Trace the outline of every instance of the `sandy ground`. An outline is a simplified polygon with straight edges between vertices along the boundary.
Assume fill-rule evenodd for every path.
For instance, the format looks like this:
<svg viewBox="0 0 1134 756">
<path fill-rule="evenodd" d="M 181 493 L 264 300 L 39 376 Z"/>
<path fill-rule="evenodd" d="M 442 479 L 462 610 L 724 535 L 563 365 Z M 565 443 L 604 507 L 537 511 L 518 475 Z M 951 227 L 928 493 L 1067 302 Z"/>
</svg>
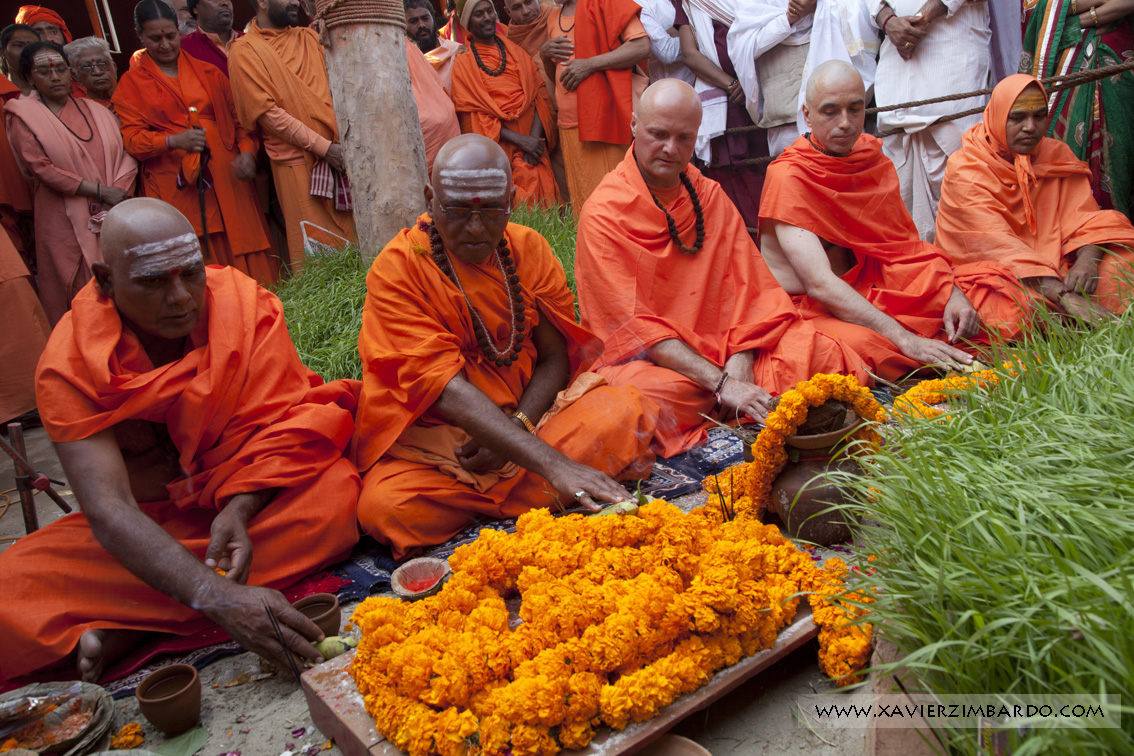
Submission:
<svg viewBox="0 0 1134 756">
<path fill-rule="evenodd" d="M 695 740 L 716 756 L 805 753 L 821 756 L 865 754 L 865 729 L 835 729 L 806 724 L 795 700 L 800 696 L 834 690 L 817 666 L 817 641 L 810 642 L 702 712 L 694 713 L 671 731 Z M 243 654 L 220 660 L 200 672 L 203 686 L 201 724 L 210 733 L 201 756 L 286 756 L 289 751 L 296 756 L 327 746 L 328 742 L 313 726 L 304 697 L 295 681 L 281 676 L 228 688 L 223 686 L 242 672 L 259 673 L 258 660 L 250 654 Z M 64 479 L 57 458 L 42 428 L 27 433 L 28 455 L 34 467 L 57 479 Z M 154 749 L 165 739 L 142 718 L 133 697 L 117 701 L 117 727 L 131 721 L 142 721 L 146 738 L 143 748 Z M 11 506 L 0 517 L 0 539 L 18 537 L 25 533 L 19 501 L 13 491 Z M 35 497 L 41 528 L 64 514 L 43 494 Z M 0 492 L 14 487 L 14 472 L 5 455 L 0 460 Z M 340 756 L 341 751 L 333 745 L 322 756 Z M 845 701 L 865 695 L 853 693 L 837 695 Z M 63 486 L 59 492 L 73 502 L 69 487 Z M 355 605 L 343 607 L 344 623 Z M 2 541 L 0 551 L 11 545 L 11 541 Z"/>
</svg>

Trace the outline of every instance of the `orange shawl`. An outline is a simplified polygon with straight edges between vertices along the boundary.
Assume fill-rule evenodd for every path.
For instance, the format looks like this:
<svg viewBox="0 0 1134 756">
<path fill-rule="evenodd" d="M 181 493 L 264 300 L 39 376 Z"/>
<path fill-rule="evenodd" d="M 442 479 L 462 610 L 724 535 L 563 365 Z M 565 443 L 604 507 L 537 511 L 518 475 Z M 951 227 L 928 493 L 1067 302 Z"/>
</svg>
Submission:
<svg viewBox="0 0 1134 756">
<path fill-rule="evenodd" d="M 949 158 L 938 212 L 936 242 L 955 264 L 992 260 L 1009 266 L 1018 278 L 1050 276 L 1062 277 L 1069 265 L 1067 258 L 1083 245 L 1116 243 L 1134 246 L 1134 228 L 1126 217 L 1115 210 L 1100 210 L 1091 192 L 1091 171 L 1063 141 L 1048 137 L 1042 138 L 1036 151 L 1029 155 L 1011 153 L 1006 143 L 1006 125 L 1009 111 L 1022 90 L 1039 81 L 1030 75 L 1017 74 L 1004 79 L 994 90 L 981 122 L 964 133 L 961 149 Z"/>
<path fill-rule="evenodd" d="M 630 149 L 618 167 L 608 174 L 584 206 L 579 222 L 576 267 L 582 324 L 601 338 L 605 345 L 600 364 L 613 365 L 642 356 L 646 348 L 666 339 L 677 338 L 719 366 L 735 353 L 748 350 L 771 350 L 800 319 L 786 292 L 779 286 L 745 229 L 742 218 L 717 183 L 705 177 L 692 165 L 685 167 L 703 208 L 707 237 L 702 250 L 695 257 L 680 252 L 668 235 L 665 214 L 655 205 Z M 691 243 L 695 235 L 695 216 L 689 194 L 683 188 L 670 210 L 681 238 Z"/>
<path fill-rule="evenodd" d="M 213 191 L 206 193 L 207 208 L 211 204 L 209 223 L 209 233 L 224 232 L 235 256 L 266 249 L 270 246 L 263 225 L 254 221 L 260 212 L 253 185 L 237 180 L 232 169 L 232 162 L 242 150 L 255 154 L 258 148 L 235 118 L 230 84 L 220 70 L 187 54 L 178 57 L 177 83 L 160 71 L 147 54 L 137 68 L 127 72 L 120 81 L 113 97 L 127 150 L 143 163 L 143 179 L 147 194 L 171 203 L 191 221 L 197 234 L 202 234 L 200 201 L 195 180 L 179 189 L 177 181 L 186 151 L 165 149 L 165 139 L 190 127 L 188 107 L 192 104 L 197 107 L 209 141 L 208 169 L 212 177 Z"/>
<path fill-rule="evenodd" d="M 586 78 L 577 89 L 580 106 L 578 115 L 580 140 L 622 145 L 632 142 L 631 123 L 633 94 L 630 68 L 600 71 Z M 584 59 L 607 53 L 621 46 L 620 36 L 630 21 L 639 15 L 641 8 L 634 0 L 578 0 L 575 11 L 575 58 Z"/>
<path fill-rule="evenodd" d="M 378 255 L 367 277 L 367 293 L 359 342 L 363 366 L 363 387 L 360 402 L 356 448 L 360 470 L 368 470 L 413 423 L 429 426 L 448 425 L 448 420 L 430 409 L 448 383 L 458 372 L 502 409 L 515 408 L 531 376 L 537 355 L 531 336 L 537 317 L 546 315 L 566 339 L 573 379 L 579 374 L 583 363 L 594 359 L 601 348 L 594 336 L 574 322 L 574 299 L 566 285 L 566 274 L 543 237 L 527 227 L 509 223 L 504 236 L 513 255 L 522 286 L 525 309 L 524 339 L 518 361 L 503 369 L 485 358 L 478 344 L 465 299 L 455 285 L 442 273 L 430 255 L 427 215 L 422 215 L 414 227 L 401 231 Z M 500 345 L 510 334 L 509 308 L 502 275 L 493 258 L 480 266 L 449 257 L 466 292 Z"/>
<path fill-rule="evenodd" d="M 509 23 L 507 33 L 507 38 L 525 50 L 542 69 L 539 50 L 550 37 L 548 22 L 555 9 L 554 6 L 541 4 L 539 17 L 530 24 Z"/>
<path fill-rule="evenodd" d="M 114 304 L 92 281 L 74 298 L 71 309 L 56 326 L 37 371 L 37 397 L 44 425 L 54 443 L 81 440 L 132 418 L 165 425 L 178 451 L 184 475 L 167 486 L 174 504 L 180 508 L 219 509 L 233 495 L 267 489 L 298 487 L 316 479 L 340 459 L 354 432 L 352 414 L 356 404 L 357 382 L 339 381 L 328 384 L 301 364 L 288 333 L 279 299 L 234 269 L 208 266 L 206 307 L 181 359 L 155 369 L 134 332 L 124 329 Z"/>
<path fill-rule="evenodd" d="M 460 126 L 451 100 L 438 73 L 431 65 L 415 44 L 406 39 L 406 55 L 411 84 L 422 130 L 427 162 L 427 171 L 431 176 L 433 162 L 440 148 L 450 139 L 460 134 Z"/>
<path fill-rule="evenodd" d="M 284 30 L 263 30 L 254 20 L 248 33 L 233 42 L 229 52 L 231 85 L 237 115 L 244 128 L 250 132 L 256 131 L 259 118 L 274 106 L 279 107 L 317 133 L 333 142 L 338 142 L 337 125 L 328 81 L 323 49 L 314 30 L 304 27 L 294 27 Z M 316 159 L 309 153 L 304 153 L 309 169 Z"/>
<path fill-rule="evenodd" d="M 31 213 L 33 200 L 31 185 L 22 174 L 8 140 L 7 131 L 2 114 L 0 114 L 0 205 L 7 206 L 18 213 Z M 5 77 L 0 76 L 0 102 L 5 102 L 19 98 L 22 92 Z"/>
<path fill-rule="evenodd" d="M 813 147 L 805 137 L 798 137 L 768 168 L 761 200 L 760 219 L 782 222 L 814 233 L 824 240 L 850 249 L 857 256 L 857 264 L 841 278 L 879 309 L 923 337 L 933 338 L 941 331 L 943 311 L 954 286 L 952 269 L 938 248 L 919 239 L 917 229 L 900 196 L 898 178 L 892 162 L 882 154 L 880 139 L 864 133 L 846 157 L 827 156 Z M 800 309 L 824 308 L 806 298 Z"/>
</svg>

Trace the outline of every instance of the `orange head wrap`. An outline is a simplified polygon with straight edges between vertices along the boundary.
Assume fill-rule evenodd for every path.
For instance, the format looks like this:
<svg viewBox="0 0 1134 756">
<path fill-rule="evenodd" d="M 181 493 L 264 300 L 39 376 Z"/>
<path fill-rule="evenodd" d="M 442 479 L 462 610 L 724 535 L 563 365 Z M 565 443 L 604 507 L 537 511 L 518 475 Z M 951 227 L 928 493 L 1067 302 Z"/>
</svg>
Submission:
<svg viewBox="0 0 1134 756">
<path fill-rule="evenodd" d="M 37 23 L 45 21 L 56 25 L 61 31 L 67 43 L 73 41 L 72 36 L 62 17 L 56 12 L 42 6 L 32 5 L 25 5 L 20 8 L 14 22 L 31 26 Z"/>
<path fill-rule="evenodd" d="M 1033 168 L 1031 154 L 1013 153 L 1007 143 L 1007 122 L 1009 114 L 1022 92 L 1030 86 L 1039 87 L 1045 102 L 1048 94 L 1037 78 L 1027 74 L 1015 74 L 1004 79 L 995 88 L 983 115 L 983 123 L 974 128 L 983 130 L 988 145 L 995 152 L 1013 159 L 1015 170 L 1024 199 L 1025 216 L 1032 234 L 1036 229 L 1035 211 L 1030 196 L 1030 189 L 1035 186 L 1037 180 Z"/>
</svg>

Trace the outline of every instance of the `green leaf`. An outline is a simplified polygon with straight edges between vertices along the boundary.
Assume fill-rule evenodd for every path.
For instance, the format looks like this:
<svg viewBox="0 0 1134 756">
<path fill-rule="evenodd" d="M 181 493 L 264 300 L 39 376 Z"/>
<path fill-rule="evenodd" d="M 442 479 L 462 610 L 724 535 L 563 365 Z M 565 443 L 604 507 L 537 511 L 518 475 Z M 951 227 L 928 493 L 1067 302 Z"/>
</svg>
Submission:
<svg viewBox="0 0 1134 756">
<path fill-rule="evenodd" d="M 204 727 L 198 727 L 166 741 L 159 746 L 155 750 L 159 756 L 192 756 L 202 749 L 208 738 L 209 733 Z"/>
</svg>

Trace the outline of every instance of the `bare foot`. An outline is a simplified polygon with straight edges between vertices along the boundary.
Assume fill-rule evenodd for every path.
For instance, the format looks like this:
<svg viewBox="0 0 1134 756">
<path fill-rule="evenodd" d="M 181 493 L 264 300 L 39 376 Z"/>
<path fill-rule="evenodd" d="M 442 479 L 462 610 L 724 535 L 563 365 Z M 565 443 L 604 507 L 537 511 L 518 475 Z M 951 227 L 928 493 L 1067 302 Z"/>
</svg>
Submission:
<svg viewBox="0 0 1134 756">
<path fill-rule="evenodd" d="M 77 669 L 83 680 L 87 682 L 97 682 L 107 665 L 111 663 L 136 646 L 146 633 L 140 631 L 109 629 L 92 629 L 83 633 L 77 647 Z"/>
</svg>

